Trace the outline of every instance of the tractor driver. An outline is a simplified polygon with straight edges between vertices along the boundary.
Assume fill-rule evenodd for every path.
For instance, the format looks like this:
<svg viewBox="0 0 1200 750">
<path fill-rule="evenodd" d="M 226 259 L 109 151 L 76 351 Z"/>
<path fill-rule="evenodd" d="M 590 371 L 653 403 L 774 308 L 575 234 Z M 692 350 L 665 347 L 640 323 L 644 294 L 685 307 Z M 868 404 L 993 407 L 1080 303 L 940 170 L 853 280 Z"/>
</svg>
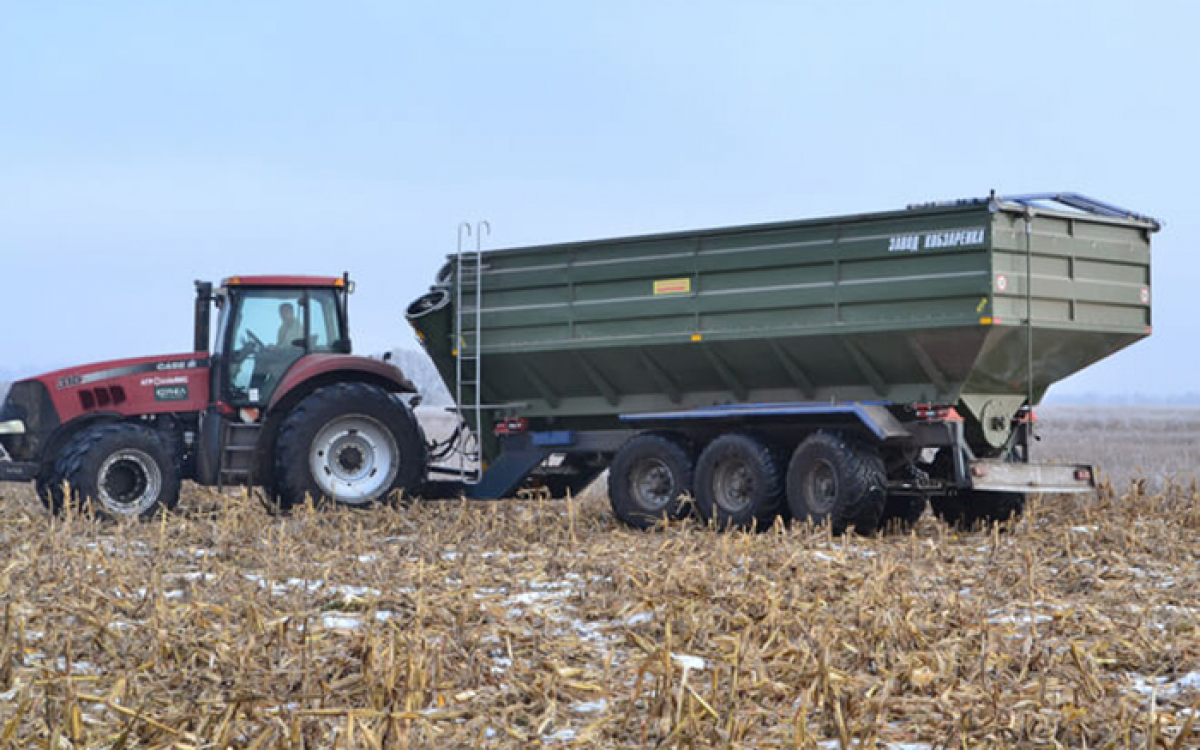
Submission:
<svg viewBox="0 0 1200 750">
<path fill-rule="evenodd" d="M 297 318 L 293 305 L 289 302 L 280 303 L 279 312 L 281 323 L 277 338 L 277 347 L 287 347 L 296 345 L 297 340 L 303 340 L 303 323 Z"/>
</svg>

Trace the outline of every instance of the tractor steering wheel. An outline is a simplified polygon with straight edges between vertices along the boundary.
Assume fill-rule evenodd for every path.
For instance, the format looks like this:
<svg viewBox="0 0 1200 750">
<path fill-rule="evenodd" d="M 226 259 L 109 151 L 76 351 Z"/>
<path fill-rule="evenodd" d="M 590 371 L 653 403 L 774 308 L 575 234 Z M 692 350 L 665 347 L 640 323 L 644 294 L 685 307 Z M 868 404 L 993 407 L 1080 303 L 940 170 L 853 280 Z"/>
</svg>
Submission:
<svg viewBox="0 0 1200 750">
<path fill-rule="evenodd" d="M 266 349 L 266 346 L 256 334 L 251 330 L 247 329 L 245 333 L 247 340 L 246 348 L 248 354 Z"/>
<path fill-rule="evenodd" d="M 247 359 L 266 349 L 266 345 L 251 331 L 247 329 L 244 334 L 242 346 L 235 349 L 231 354 L 230 360 L 232 365 L 239 366 Z"/>
</svg>

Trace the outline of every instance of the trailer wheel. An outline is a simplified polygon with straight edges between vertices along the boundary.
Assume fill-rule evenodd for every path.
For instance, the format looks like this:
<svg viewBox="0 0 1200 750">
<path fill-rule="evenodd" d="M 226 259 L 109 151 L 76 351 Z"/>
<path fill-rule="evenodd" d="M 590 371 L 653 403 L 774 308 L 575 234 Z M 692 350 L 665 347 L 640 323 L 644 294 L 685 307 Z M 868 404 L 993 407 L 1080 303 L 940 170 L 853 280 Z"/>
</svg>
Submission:
<svg viewBox="0 0 1200 750">
<path fill-rule="evenodd" d="M 364 383 L 339 383 L 318 389 L 301 401 L 283 420 L 276 443 L 274 495 L 281 509 L 286 509 L 302 503 L 310 496 L 316 503 L 328 500 L 347 506 L 364 507 L 387 496 L 396 489 L 408 490 L 419 486 L 423 479 L 425 467 L 425 446 L 419 427 L 409 408 L 381 389 Z"/>
<path fill-rule="evenodd" d="M 931 505 L 936 515 L 949 525 L 962 530 L 970 530 L 980 525 L 987 525 L 993 522 L 1004 522 L 1016 519 L 1023 511 L 1026 497 L 1023 493 L 1009 492 L 987 492 L 967 490 L 960 490 L 947 495 L 931 499 Z"/>
<path fill-rule="evenodd" d="M 815 524 L 829 522 L 834 533 L 841 534 L 852 527 L 861 534 L 872 534 L 880 525 L 886 503 L 886 472 L 882 459 L 872 447 L 847 441 L 834 433 L 816 432 L 802 441 L 792 455 L 787 476 L 787 502 L 794 519 L 811 521 Z"/>
<path fill-rule="evenodd" d="M 56 460 L 53 468 L 39 485 L 43 500 L 53 512 L 60 512 L 68 501 L 81 507 L 89 507 L 97 513 L 109 518 L 128 517 L 147 519 L 174 507 L 178 501 L 181 483 L 173 452 L 161 435 L 140 425 L 122 423 L 95 426 L 81 432 L 68 442 Z M 70 490 L 69 499 L 64 489 L 64 483 Z"/>
<path fill-rule="evenodd" d="M 924 495 L 913 493 L 888 493 L 880 522 L 880 528 L 895 527 L 900 530 L 907 530 L 914 526 L 923 514 L 926 506 L 926 499 Z"/>
<path fill-rule="evenodd" d="M 647 433 L 633 437 L 619 449 L 611 465 L 608 480 L 608 492 L 614 515 L 629 526 L 642 529 L 652 527 L 663 518 L 675 520 L 686 516 L 690 508 L 685 498 L 692 490 L 694 461 L 691 453 L 675 438 L 660 433 Z"/>
<path fill-rule="evenodd" d="M 785 513 L 784 486 L 778 462 L 770 447 L 754 437 L 744 434 L 728 434 L 717 438 L 704 449 L 697 464 L 696 475 L 696 507 L 702 518 L 713 521 L 720 527 L 767 529 Z"/>
</svg>

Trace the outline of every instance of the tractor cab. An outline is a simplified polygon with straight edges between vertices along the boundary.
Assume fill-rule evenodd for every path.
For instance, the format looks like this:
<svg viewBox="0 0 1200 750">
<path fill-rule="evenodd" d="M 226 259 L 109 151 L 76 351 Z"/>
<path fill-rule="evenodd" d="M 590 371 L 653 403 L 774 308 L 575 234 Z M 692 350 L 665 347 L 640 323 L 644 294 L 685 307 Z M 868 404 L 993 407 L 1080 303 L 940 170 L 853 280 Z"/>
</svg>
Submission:
<svg viewBox="0 0 1200 750">
<path fill-rule="evenodd" d="M 297 361 L 309 354 L 350 354 L 351 346 L 348 332 L 346 295 L 353 289 L 347 277 L 239 276 L 225 279 L 215 291 L 210 284 L 197 281 L 196 349 L 207 350 L 209 343 L 209 304 L 215 303 L 219 311 L 216 335 L 212 350 L 212 399 L 235 408 L 258 408 L 269 404 L 280 382 Z"/>
</svg>

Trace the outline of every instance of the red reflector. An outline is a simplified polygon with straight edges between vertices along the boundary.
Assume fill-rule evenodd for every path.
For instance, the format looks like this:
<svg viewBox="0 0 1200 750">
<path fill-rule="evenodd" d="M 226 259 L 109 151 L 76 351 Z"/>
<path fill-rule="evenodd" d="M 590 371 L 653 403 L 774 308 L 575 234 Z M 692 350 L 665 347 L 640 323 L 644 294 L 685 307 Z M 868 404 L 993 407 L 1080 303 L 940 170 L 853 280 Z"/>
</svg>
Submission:
<svg viewBox="0 0 1200 750">
<path fill-rule="evenodd" d="M 494 434 L 498 436 L 522 433 L 528 429 L 528 420 L 523 418 L 505 420 L 497 424 L 494 428 Z"/>
<path fill-rule="evenodd" d="M 974 465 L 971 469 L 972 476 L 977 477 L 983 477 L 987 476 L 989 472 L 989 468 L 985 465 Z"/>
<path fill-rule="evenodd" d="M 1075 479 L 1078 481 L 1091 481 L 1091 471 L 1084 469 L 1077 469 L 1074 474 Z"/>
<path fill-rule="evenodd" d="M 954 407 L 937 406 L 926 404 L 914 404 L 911 408 L 918 419 L 929 421 L 957 422 L 962 420 L 961 416 Z"/>
</svg>

